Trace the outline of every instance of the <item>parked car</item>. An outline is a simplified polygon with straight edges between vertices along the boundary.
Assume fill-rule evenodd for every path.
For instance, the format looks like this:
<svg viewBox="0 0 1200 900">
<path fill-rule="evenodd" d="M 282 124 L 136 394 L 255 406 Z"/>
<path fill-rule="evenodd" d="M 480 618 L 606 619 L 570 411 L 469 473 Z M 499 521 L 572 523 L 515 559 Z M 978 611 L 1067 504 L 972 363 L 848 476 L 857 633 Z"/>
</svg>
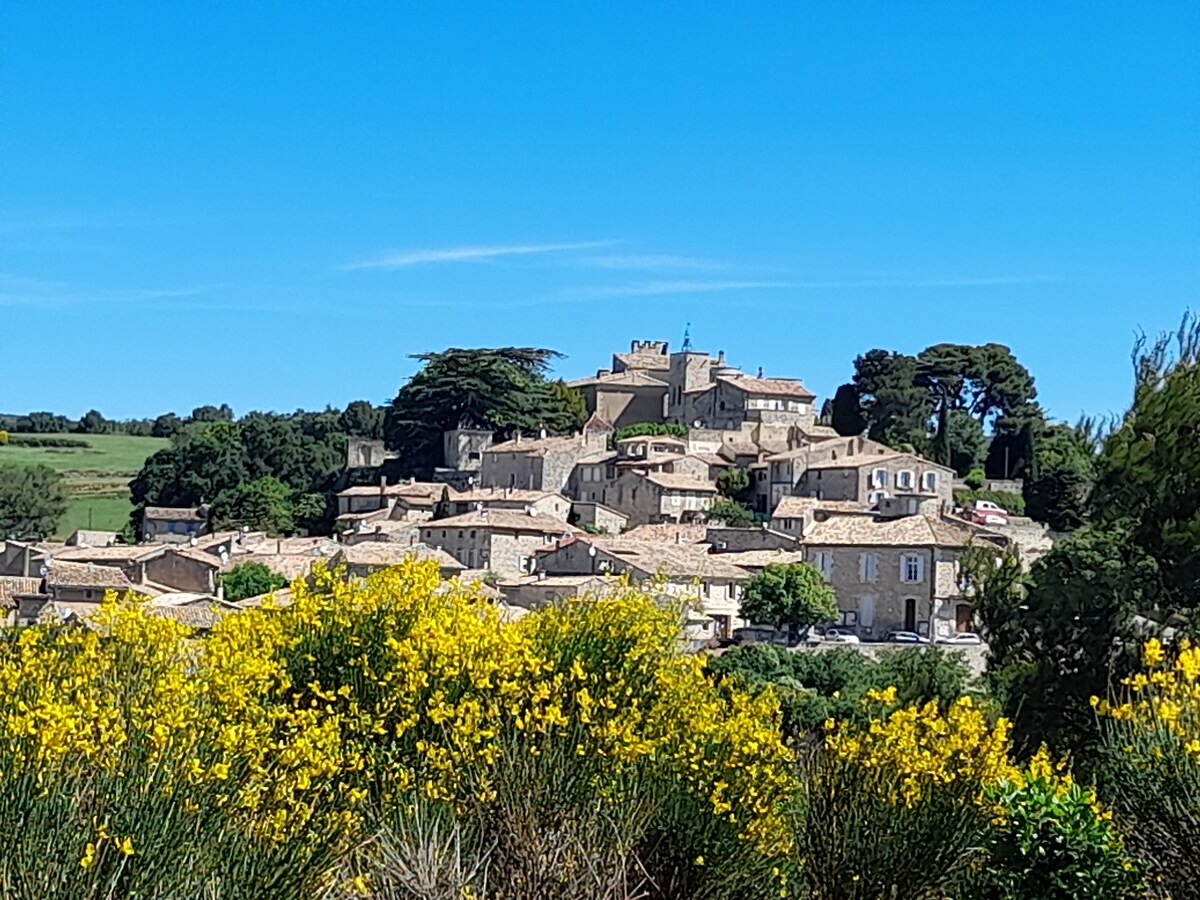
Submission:
<svg viewBox="0 0 1200 900">
<path fill-rule="evenodd" d="M 979 634 L 968 632 L 963 632 L 948 637 L 939 639 L 937 643 L 942 644 L 977 645 L 983 643 Z"/>
<path fill-rule="evenodd" d="M 885 642 L 894 643 L 913 644 L 928 643 L 928 640 L 915 632 L 907 631 L 891 631 L 886 634 L 885 638 Z"/>
<path fill-rule="evenodd" d="M 853 644 L 859 644 L 860 640 L 858 636 L 852 632 L 846 629 L 836 628 L 828 628 L 824 634 L 824 640 L 830 642 Z"/>
<path fill-rule="evenodd" d="M 1007 525 L 1009 521 L 1009 512 L 992 501 L 984 500 L 976 500 L 970 510 L 970 519 L 977 524 L 994 525 Z"/>
</svg>

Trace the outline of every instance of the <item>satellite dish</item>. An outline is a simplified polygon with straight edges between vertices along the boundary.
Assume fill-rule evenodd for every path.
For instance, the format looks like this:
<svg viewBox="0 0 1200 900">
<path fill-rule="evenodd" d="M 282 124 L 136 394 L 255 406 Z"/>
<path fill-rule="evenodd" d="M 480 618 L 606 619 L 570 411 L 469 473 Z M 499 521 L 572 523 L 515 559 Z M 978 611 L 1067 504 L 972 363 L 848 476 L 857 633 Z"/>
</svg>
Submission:
<svg viewBox="0 0 1200 900">
<path fill-rule="evenodd" d="M 194 535 L 189 538 L 189 546 L 193 547 L 197 546 L 198 542 L 196 537 Z"/>
<path fill-rule="evenodd" d="M 597 555 L 597 551 L 595 545 L 590 545 L 588 551 L 589 557 L 594 557 Z"/>
<path fill-rule="evenodd" d="M 150 542 L 152 538 L 151 532 L 146 532 L 143 536 L 144 542 Z"/>
<path fill-rule="evenodd" d="M 49 570 L 47 565 L 42 565 L 39 569 L 39 573 L 43 578 L 47 575 Z"/>
</svg>

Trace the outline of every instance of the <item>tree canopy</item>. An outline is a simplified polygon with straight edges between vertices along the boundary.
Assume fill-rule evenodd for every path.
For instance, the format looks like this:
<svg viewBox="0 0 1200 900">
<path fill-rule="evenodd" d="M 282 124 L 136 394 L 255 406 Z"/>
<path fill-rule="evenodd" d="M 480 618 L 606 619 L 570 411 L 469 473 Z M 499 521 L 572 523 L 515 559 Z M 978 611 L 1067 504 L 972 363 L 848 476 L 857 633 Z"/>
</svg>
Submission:
<svg viewBox="0 0 1200 900">
<path fill-rule="evenodd" d="M 550 363 L 560 355 L 552 349 L 508 347 L 469 349 L 452 348 L 441 352 L 414 355 L 423 365 L 399 391 L 386 413 L 383 429 L 387 446 L 400 452 L 401 458 L 413 473 L 427 474 L 444 463 L 442 433 L 460 427 L 488 429 L 505 436 L 518 429 L 532 434 L 544 428 L 551 433 L 567 433 L 582 426 L 585 413 L 581 397 L 566 385 L 546 379 Z"/>
<path fill-rule="evenodd" d="M 9 536 L 42 540 L 53 535 L 68 506 L 69 498 L 61 476 L 45 465 L 21 465 L 0 463 L 0 539 Z"/>
<path fill-rule="evenodd" d="M 742 616 L 753 623 L 772 625 L 777 628 L 786 628 L 793 637 L 799 630 L 821 622 L 833 620 L 838 612 L 835 593 L 817 568 L 807 563 L 775 563 L 767 566 L 750 580 L 744 589 L 741 607 Z"/>
<path fill-rule="evenodd" d="M 287 579 L 271 570 L 265 564 L 255 561 L 249 561 L 237 565 L 221 576 L 221 584 L 223 588 L 225 600 L 235 602 L 251 597 L 256 597 L 287 586 Z"/>
</svg>

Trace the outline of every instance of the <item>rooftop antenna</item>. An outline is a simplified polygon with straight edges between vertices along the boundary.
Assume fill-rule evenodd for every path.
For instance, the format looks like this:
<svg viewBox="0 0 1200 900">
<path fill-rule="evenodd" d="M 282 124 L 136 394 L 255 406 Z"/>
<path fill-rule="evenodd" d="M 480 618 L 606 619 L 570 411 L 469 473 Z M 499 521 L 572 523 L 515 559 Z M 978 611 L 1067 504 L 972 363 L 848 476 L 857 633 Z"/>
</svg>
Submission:
<svg viewBox="0 0 1200 900">
<path fill-rule="evenodd" d="M 685 326 L 685 330 L 683 338 L 682 349 L 683 352 L 689 352 L 692 348 L 690 336 L 690 321 Z"/>
</svg>

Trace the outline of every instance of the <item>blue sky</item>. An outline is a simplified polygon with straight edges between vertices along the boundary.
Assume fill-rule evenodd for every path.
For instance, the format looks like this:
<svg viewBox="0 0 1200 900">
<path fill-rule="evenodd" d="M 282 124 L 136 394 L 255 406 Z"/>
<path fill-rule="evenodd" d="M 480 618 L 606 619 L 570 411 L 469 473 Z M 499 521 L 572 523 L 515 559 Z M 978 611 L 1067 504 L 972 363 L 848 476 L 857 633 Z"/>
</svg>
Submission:
<svg viewBox="0 0 1200 900">
<path fill-rule="evenodd" d="M 1043 403 L 1060 418 L 1123 409 L 1130 391 L 1129 351 L 1135 329 L 1173 328 L 1187 306 L 1200 306 L 1200 5 L 1193 3 L 446 3 L 168 4 L 8 2 L 0 29 L 0 409 L 143 415 L 226 401 L 240 411 L 388 400 L 414 367 L 406 354 L 450 346 L 521 344 L 559 348 L 564 376 L 588 375 L 636 337 L 680 342 L 686 322 L 699 349 L 722 350 L 744 369 L 801 377 L 823 397 L 849 377 L 854 355 L 876 346 L 914 352 L 939 341 L 1007 343 L 1035 374 Z"/>
</svg>

